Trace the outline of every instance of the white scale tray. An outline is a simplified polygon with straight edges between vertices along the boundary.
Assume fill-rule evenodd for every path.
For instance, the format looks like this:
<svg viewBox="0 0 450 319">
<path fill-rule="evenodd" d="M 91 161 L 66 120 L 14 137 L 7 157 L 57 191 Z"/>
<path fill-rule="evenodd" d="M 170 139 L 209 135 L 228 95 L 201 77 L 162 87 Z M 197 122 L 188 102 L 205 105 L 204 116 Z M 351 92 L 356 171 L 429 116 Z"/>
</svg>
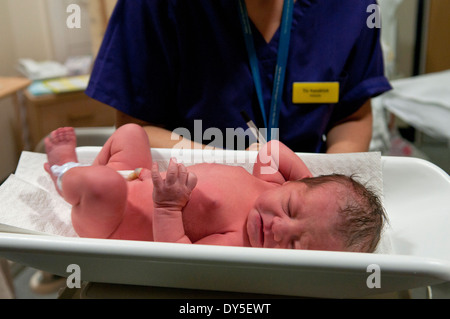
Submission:
<svg viewBox="0 0 450 319">
<path fill-rule="evenodd" d="M 53 236 L 0 233 L 0 256 L 39 269 L 67 277 L 67 266 L 71 264 L 80 265 L 82 281 L 177 288 L 314 297 L 351 298 L 404 290 L 450 282 L 450 178 L 444 171 L 429 162 L 411 158 L 382 157 L 382 165 L 385 206 L 390 220 L 390 238 L 394 251 L 389 254 L 376 254 L 265 249 L 253 248 L 208 246 L 60 237 Z M 371 274 L 366 268 L 373 264 L 378 265 L 380 270 L 381 288 L 368 288 L 366 281 Z"/>
</svg>

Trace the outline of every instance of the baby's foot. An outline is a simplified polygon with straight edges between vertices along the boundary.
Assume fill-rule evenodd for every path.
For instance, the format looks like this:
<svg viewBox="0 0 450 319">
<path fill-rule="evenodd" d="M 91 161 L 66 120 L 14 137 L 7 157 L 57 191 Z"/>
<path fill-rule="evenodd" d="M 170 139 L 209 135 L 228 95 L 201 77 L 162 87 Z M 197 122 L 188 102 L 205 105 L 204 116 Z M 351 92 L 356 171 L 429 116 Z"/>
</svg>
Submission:
<svg viewBox="0 0 450 319">
<path fill-rule="evenodd" d="M 44 166 L 45 170 L 52 176 L 50 168 L 54 165 L 62 165 L 69 162 L 78 162 L 76 151 L 77 142 L 76 141 L 76 135 L 74 129 L 71 127 L 63 127 L 51 132 L 49 136 L 45 140 L 45 146 L 47 155 L 48 163 L 45 163 Z"/>
</svg>

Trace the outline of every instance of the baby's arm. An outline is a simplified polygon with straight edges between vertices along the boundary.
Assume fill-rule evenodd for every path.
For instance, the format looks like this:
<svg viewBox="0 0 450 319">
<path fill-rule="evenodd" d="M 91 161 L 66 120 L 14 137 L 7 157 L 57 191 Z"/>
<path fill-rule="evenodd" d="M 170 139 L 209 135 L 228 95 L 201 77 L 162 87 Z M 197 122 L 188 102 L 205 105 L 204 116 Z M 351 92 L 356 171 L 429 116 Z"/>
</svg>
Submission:
<svg viewBox="0 0 450 319">
<path fill-rule="evenodd" d="M 177 164 L 175 160 L 171 160 L 167 172 L 165 181 L 163 180 L 158 170 L 158 166 L 155 162 L 152 168 L 152 178 L 154 186 L 153 195 L 154 206 L 153 221 L 153 231 L 154 241 L 161 242 L 192 243 L 190 239 L 186 236 L 182 216 L 182 210 L 189 200 L 191 193 L 197 182 L 196 175 L 188 173 L 185 166 L 181 164 Z"/>
<path fill-rule="evenodd" d="M 271 141 L 264 145 L 258 154 L 256 162 L 253 169 L 253 175 L 263 180 L 280 184 L 282 184 L 287 181 L 298 180 L 304 178 L 312 177 L 312 174 L 304 163 L 295 153 L 282 143 L 278 141 Z"/>
<path fill-rule="evenodd" d="M 155 242 L 161 242 L 184 243 L 190 244 L 193 242 L 186 236 L 182 216 L 182 210 L 186 205 L 190 198 L 191 192 L 195 188 L 197 181 L 197 177 L 192 173 L 188 173 L 185 166 L 177 163 L 171 159 L 165 180 L 162 179 L 158 169 L 158 165 L 155 162 L 152 168 L 152 178 L 154 186 L 153 195 L 154 208 L 153 217 L 153 238 Z M 242 236 L 237 232 L 229 231 L 222 233 L 209 235 L 195 242 L 195 244 L 212 245 L 223 245 L 234 246 L 239 245 L 242 241 Z"/>
</svg>

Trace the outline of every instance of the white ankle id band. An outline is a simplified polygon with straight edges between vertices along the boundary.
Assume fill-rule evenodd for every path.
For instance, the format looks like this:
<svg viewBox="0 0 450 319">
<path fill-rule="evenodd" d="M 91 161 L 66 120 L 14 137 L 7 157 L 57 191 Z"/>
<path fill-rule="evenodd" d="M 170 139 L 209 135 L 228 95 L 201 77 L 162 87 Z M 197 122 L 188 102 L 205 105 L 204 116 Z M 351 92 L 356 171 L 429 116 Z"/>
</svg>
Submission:
<svg viewBox="0 0 450 319">
<path fill-rule="evenodd" d="M 50 168 L 52 173 L 56 178 L 57 176 L 57 185 L 58 189 L 62 191 L 62 177 L 66 172 L 72 168 L 76 167 L 80 167 L 87 166 L 79 163 L 71 162 L 69 162 L 62 165 L 54 165 Z"/>
</svg>

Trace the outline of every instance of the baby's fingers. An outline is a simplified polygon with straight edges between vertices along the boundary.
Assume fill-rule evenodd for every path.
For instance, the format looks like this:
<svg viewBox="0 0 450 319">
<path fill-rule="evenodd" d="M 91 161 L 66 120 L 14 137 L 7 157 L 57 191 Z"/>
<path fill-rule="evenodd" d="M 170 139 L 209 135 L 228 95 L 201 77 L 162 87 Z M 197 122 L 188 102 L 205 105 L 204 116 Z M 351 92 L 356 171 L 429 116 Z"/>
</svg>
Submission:
<svg viewBox="0 0 450 319">
<path fill-rule="evenodd" d="M 178 180 L 181 185 L 185 185 L 187 182 L 189 173 L 187 171 L 186 167 L 182 164 L 178 164 Z"/>
<path fill-rule="evenodd" d="M 159 168 L 157 163 L 155 161 L 152 165 L 151 175 L 152 177 L 153 184 L 155 188 L 161 188 L 164 184 L 164 182 L 159 172 Z"/>
<path fill-rule="evenodd" d="M 182 164 L 177 164 L 178 166 L 178 182 L 182 185 L 186 185 L 186 186 L 190 192 L 191 191 L 195 188 L 197 182 L 197 178 L 195 174 L 191 172 L 188 172 L 186 167 Z"/>
<path fill-rule="evenodd" d="M 186 186 L 190 192 L 191 191 L 195 188 L 195 187 L 197 183 L 197 177 L 194 173 L 190 172 L 187 177 Z"/>
<path fill-rule="evenodd" d="M 169 165 L 166 174 L 166 179 L 165 179 L 167 184 L 170 185 L 174 184 L 178 179 L 179 171 L 178 165 L 176 161 L 176 159 L 172 158 L 169 163 Z"/>
</svg>

